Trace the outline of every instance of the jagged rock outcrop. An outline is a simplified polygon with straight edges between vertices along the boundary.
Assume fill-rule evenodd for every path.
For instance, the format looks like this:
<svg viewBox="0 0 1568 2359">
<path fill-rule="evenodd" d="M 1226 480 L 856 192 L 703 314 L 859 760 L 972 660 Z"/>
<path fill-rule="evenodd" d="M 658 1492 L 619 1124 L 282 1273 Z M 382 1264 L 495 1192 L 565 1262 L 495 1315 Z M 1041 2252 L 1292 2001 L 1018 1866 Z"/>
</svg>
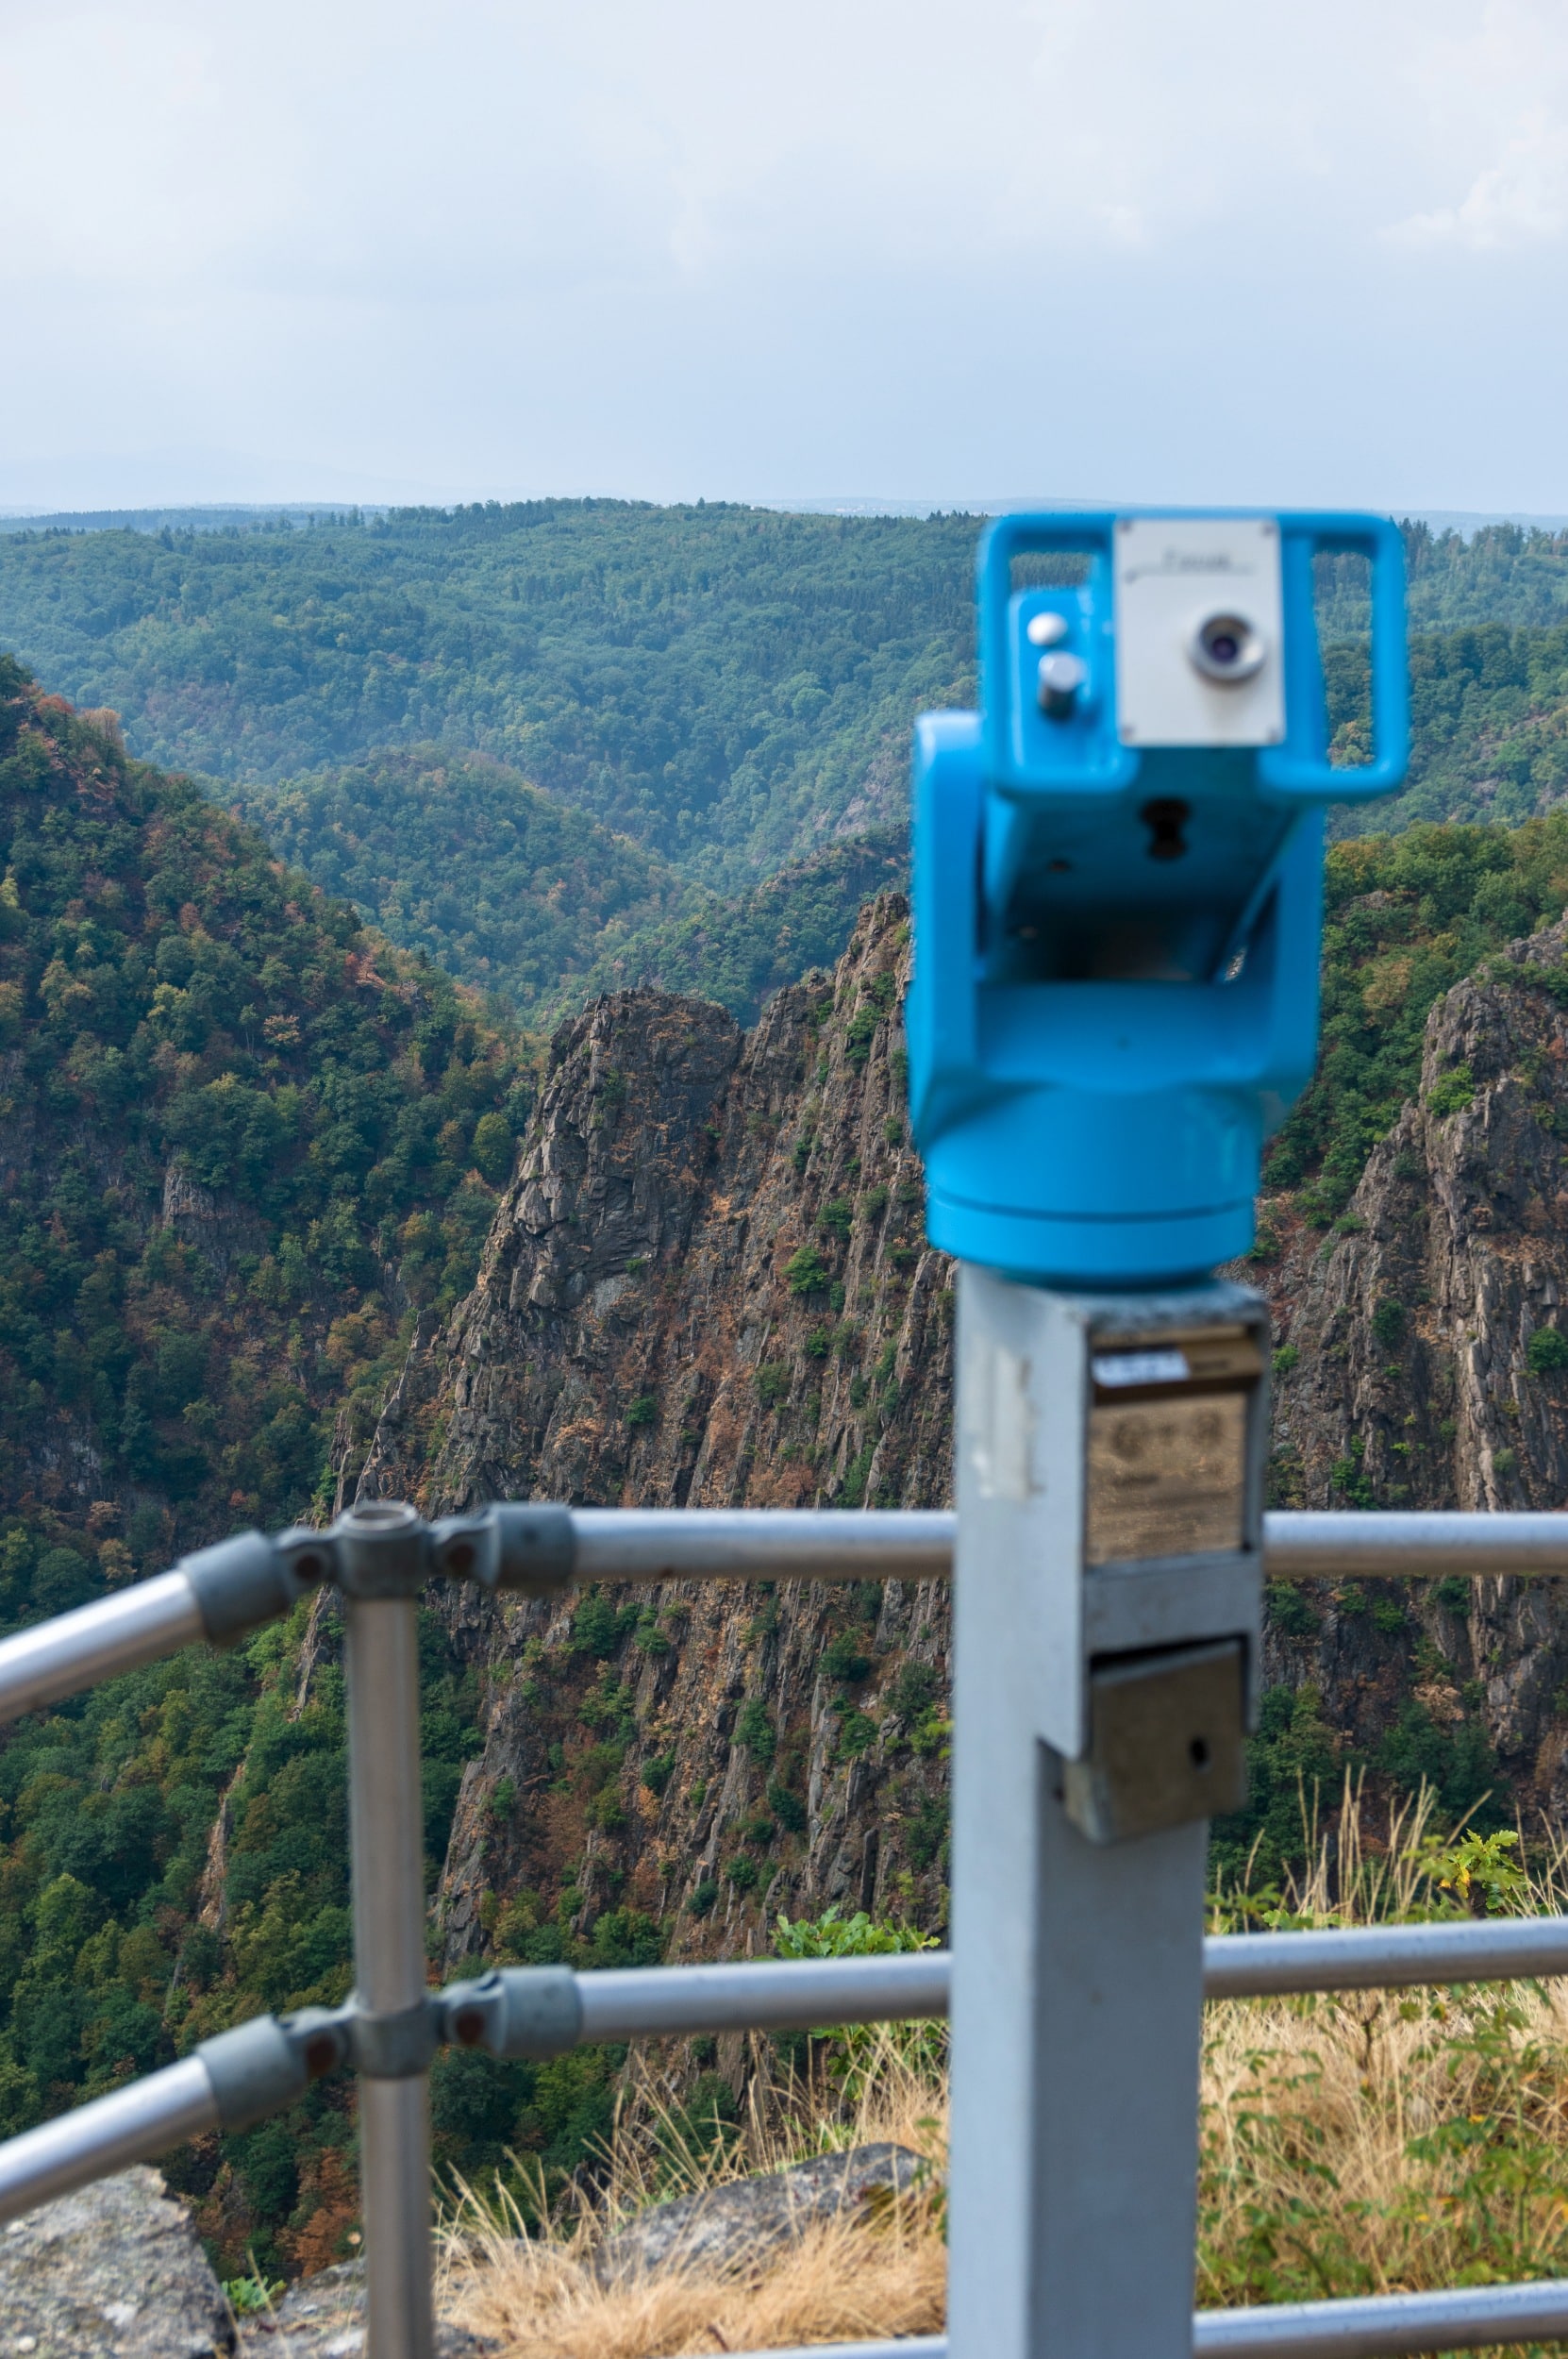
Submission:
<svg viewBox="0 0 1568 2359">
<path fill-rule="evenodd" d="M 714 1006 L 648 992 L 606 997 L 557 1035 L 545 1087 L 470 1297 L 442 1330 L 419 1337 L 362 1465 L 345 1465 L 344 1489 L 414 1497 L 432 1514 L 496 1496 L 646 1505 L 941 1504 L 948 1495 L 953 1293 L 950 1265 L 924 1243 L 921 1169 L 908 1138 L 897 1011 L 909 959 L 905 904 L 891 895 L 871 905 L 840 967 L 779 994 L 749 1036 Z M 483 1947 L 493 1929 L 518 1942 L 562 1900 L 579 1934 L 613 1908 L 678 1918 L 680 1948 L 742 1947 L 778 1909 L 888 1905 L 940 1922 L 947 1601 L 942 1586 L 792 1586 L 742 1598 L 688 1583 L 562 1611 L 455 1593 L 442 1607 L 487 1682 L 484 1751 L 464 1777 L 441 1898 L 449 1965 Z"/>
<path fill-rule="evenodd" d="M 1276 1406 L 1276 1476 L 1281 1501 L 1316 1507 L 1562 1508 L 1568 1497 L 1568 921 L 1501 952 L 1436 1005 L 1426 1026 L 1421 1092 L 1372 1155 L 1346 1218 L 1326 1244 L 1301 1231 L 1275 1281 L 1286 1335 Z M 1415 1665 L 1416 1693 L 1439 1719 L 1458 1717 L 1466 1688 L 1522 1797 L 1558 1815 L 1568 1803 L 1568 1728 L 1560 1702 L 1568 1675 L 1568 1616 L 1558 1582 L 1505 1580 L 1410 1593 L 1410 1629 L 1369 1627 L 1361 1585 L 1322 1596 L 1317 1634 L 1276 1639 L 1276 1673 L 1319 1681 L 1330 1717 L 1349 1731 L 1387 1715 L 1392 1671 Z M 1391 1588 L 1384 1624 L 1403 1598 Z"/>
<path fill-rule="evenodd" d="M 606 998 L 564 1029 L 473 1294 L 442 1329 L 421 1332 L 364 1460 L 344 1463 L 343 1490 L 414 1496 L 432 1514 L 500 1495 L 628 1504 L 941 1504 L 949 1495 L 953 1272 L 924 1242 L 919 1164 L 907 1137 L 897 1012 L 909 959 L 904 904 L 888 895 L 869 909 L 840 968 L 779 995 L 749 1036 L 709 1005 L 643 992 Z M 749 1948 L 775 1917 L 841 1901 L 942 1922 L 948 1602 L 942 1587 L 726 1593 L 690 1584 L 551 1608 L 454 1593 L 442 1610 L 485 1683 L 484 1751 L 467 1766 L 438 1904 L 449 1966 L 482 1950 L 526 1953 L 552 1923 L 590 1938 L 601 1923 L 662 1920 L 676 1951 Z M 1284 1214 L 1284 1253 L 1237 1272 L 1270 1287 L 1280 1346 L 1274 1476 L 1281 1504 L 1558 1506 L 1568 1482 L 1568 1322 L 1556 1339 L 1568 1282 L 1564 1141 L 1568 973 L 1563 925 L 1515 945 L 1433 1010 L 1421 1093 L 1372 1157 L 1350 1213 L 1326 1240 Z M 1313 1687 L 1346 1745 L 1370 1759 L 1412 1702 L 1439 1732 L 1465 1723 L 1495 1749 L 1526 1807 L 1568 1808 L 1568 1624 L 1551 1582 L 1369 1591 L 1356 1582 L 1276 1600 L 1265 1677 L 1285 1688 Z"/>
<path fill-rule="evenodd" d="M 227 2304 L 198 2241 L 187 2206 L 167 2198 L 158 2172 L 140 2167 L 89 2185 L 15 2219 L 0 2237 L 0 2351 L 36 2354 L 39 2359 L 215 2359 L 235 2350 L 235 2334 Z"/>
</svg>

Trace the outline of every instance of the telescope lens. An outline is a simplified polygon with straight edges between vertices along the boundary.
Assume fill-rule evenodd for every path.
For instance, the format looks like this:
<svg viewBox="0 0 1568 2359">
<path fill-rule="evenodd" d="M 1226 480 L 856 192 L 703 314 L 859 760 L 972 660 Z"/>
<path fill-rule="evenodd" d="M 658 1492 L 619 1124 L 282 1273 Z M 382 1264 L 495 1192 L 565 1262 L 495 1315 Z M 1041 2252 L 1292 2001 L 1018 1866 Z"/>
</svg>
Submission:
<svg viewBox="0 0 1568 2359">
<path fill-rule="evenodd" d="M 1264 661 L 1265 644 L 1254 627 L 1244 618 L 1232 613 L 1211 614 L 1199 623 L 1188 649 L 1195 667 L 1211 679 L 1230 683 L 1253 678 Z"/>
</svg>

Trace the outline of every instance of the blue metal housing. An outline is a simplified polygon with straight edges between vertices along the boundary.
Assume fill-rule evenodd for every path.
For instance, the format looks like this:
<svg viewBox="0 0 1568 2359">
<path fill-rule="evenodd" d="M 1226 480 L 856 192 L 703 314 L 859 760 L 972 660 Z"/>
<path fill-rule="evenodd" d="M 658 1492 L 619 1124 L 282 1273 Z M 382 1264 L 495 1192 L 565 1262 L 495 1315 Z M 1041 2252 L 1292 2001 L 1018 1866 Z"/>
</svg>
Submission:
<svg viewBox="0 0 1568 2359">
<path fill-rule="evenodd" d="M 1311 1075 L 1317 1036 L 1324 806 L 1388 793 L 1404 779 L 1409 738 L 1402 542 L 1392 524 L 1364 515 L 1285 513 L 1278 515 L 1284 726 L 1276 743 L 1254 745 L 1127 745 L 1119 729 L 1112 513 L 1059 513 L 1001 517 L 985 534 L 977 559 L 981 711 L 927 714 L 916 722 L 914 773 L 914 973 L 908 1009 L 911 1120 L 926 1163 L 928 1236 L 941 1248 L 1014 1277 L 1068 1284 L 1146 1286 L 1194 1278 L 1250 1247 L 1261 1147 Z M 1371 560 L 1373 758 L 1360 767 L 1332 768 L 1312 594 L 1314 556 L 1349 549 Z M 1066 709 L 1042 711 L 1032 623 L 1082 667 Z M 1086 579 L 1071 588 L 1017 585 L 1021 558 L 1084 552 Z"/>
</svg>

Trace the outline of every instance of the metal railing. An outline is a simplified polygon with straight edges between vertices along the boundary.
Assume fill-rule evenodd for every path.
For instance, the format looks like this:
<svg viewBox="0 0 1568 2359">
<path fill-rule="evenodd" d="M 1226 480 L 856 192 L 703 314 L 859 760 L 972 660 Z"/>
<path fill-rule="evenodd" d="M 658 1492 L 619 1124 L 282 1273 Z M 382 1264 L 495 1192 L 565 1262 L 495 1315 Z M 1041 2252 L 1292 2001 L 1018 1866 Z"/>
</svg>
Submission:
<svg viewBox="0 0 1568 2359">
<path fill-rule="evenodd" d="M 494 1571 L 469 1533 L 475 1517 L 433 1528 L 432 1571 L 479 1579 L 487 1587 L 553 1594 L 595 1581 L 851 1580 L 913 1581 L 944 1578 L 950 1574 L 957 1518 L 948 1511 L 524 1509 L 491 1511 L 498 1516 L 548 1519 L 548 1547 L 538 1548 L 533 1579 Z M 332 1572 L 329 1534 L 297 1530 L 271 1542 L 252 1533 L 197 1553 L 171 1571 L 0 1641 L 0 1722 L 204 1639 L 221 1645 L 283 1612 Z M 1277 1578 L 1439 1578 L 1454 1572 L 1476 1576 L 1568 1574 L 1568 1513 L 1273 1513 L 1265 1517 L 1264 1570 Z"/>
<path fill-rule="evenodd" d="M 359 2073 L 363 2210 L 370 2284 L 369 2359 L 428 2359 L 432 2350 L 427 2068 L 442 2041 L 508 2057 L 548 2057 L 586 2042 L 941 2016 L 947 2011 L 951 1958 L 942 1950 L 868 1958 L 573 1972 L 565 1967 L 501 1969 L 431 1994 L 425 1986 L 414 1611 L 430 1576 L 475 1580 L 492 1591 L 554 1598 L 593 1581 L 933 1579 L 951 1570 L 955 1518 L 941 1513 L 578 1510 L 509 1504 L 429 1526 L 395 1503 L 368 1502 L 325 1531 L 246 1534 L 186 1559 L 171 1572 L 0 1642 L 0 1720 L 9 1719 L 199 1640 L 230 1644 L 329 1580 L 342 1591 L 347 1623 L 356 1991 L 342 2008 L 262 2017 L 204 2042 L 182 2061 L 0 2145 L 0 2220 L 201 2133 L 239 2129 L 297 2101 L 312 2080 L 347 2067 Z M 1203 1991 L 1209 1999 L 1355 1987 L 1451 1984 L 1568 1973 L 1568 1917 L 1214 1936 L 1204 1943 Z M 1568 2335 L 1568 2280 L 1196 2314 L 1193 2349 L 1246 2359 L 1349 2359 Z M 1289 1577 L 1568 1574 L 1568 1514 L 1273 1514 L 1264 1527 L 1266 1569 Z M 833 2347 L 836 2359 L 945 2359 L 945 2337 Z"/>
</svg>

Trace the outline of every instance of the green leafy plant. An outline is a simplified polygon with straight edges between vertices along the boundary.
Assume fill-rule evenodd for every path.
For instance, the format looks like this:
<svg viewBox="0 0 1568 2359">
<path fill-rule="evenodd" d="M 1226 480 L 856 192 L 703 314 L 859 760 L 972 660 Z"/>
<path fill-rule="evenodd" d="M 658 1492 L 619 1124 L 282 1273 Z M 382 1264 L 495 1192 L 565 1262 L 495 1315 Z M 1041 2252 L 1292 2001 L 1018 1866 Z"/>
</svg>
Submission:
<svg viewBox="0 0 1568 2359">
<path fill-rule="evenodd" d="M 785 1266 L 784 1274 L 791 1294 L 799 1297 L 808 1296 L 826 1285 L 829 1276 L 828 1268 L 816 1249 L 809 1246 L 802 1246 L 791 1258 Z"/>
<path fill-rule="evenodd" d="M 1568 1337 L 1558 1327 L 1541 1327 L 1532 1332 L 1526 1349 L 1526 1366 L 1532 1375 L 1555 1375 L 1568 1367 Z"/>
<path fill-rule="evenodd" d="M 1441 1119 L 1465 1110 L 1473 1103 L 1476 1086 L 1469 1063 L 1460 1062 L 1442 1077 L 1426 1094 L 1426 1102 L 1429 1110 Z"/>
</svg>

